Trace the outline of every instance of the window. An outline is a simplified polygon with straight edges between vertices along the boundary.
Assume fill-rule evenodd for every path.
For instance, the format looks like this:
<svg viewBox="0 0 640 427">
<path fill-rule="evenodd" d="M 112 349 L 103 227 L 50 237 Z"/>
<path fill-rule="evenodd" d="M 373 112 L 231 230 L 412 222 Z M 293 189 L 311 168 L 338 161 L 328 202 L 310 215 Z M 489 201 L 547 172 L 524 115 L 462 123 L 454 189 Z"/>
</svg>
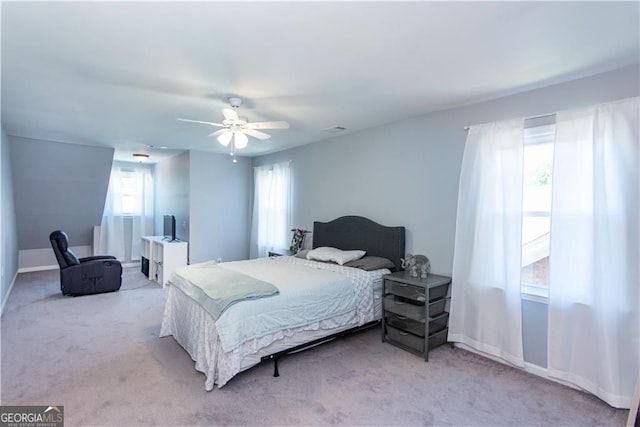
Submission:
<svg viewBox="0 0 640 427">
<path fill-rule="evenodd" d="M 153 209 L 153 179 L 150 168 L 145 167 L 113 165 L 111 172 L 100 229 L 100 235 L 95 244 L 95 254 L 107 254 L 116 256 L 120 261 L 127 261 L 139 259 L 140 253 L 140 236 L 153 235 L 154 216 Z"/>
<path fill-rule="evenodd" d="M 555 125 L 538 126 L 525 129 L 523 162 L 522 231 L 521 289 L 523 293 L 540 297 L 548 297 L 550 240 L 553 164 Z"/>
<path fill-rule="evenodd" d="M 254 170 L 254 201 L 250 258 L 265 257 L 270 250 L 289 247 L 290 231 L 291 179 L 291 170 L 289 162 L 257 167 Z"/>
<path fill-rule="evenodd" d="M 109 186 L 109 202 L 106 207 L 105 211 L 113 215 L 128 216 L 135 216 L 146 215 L 149 209 L 153 186 L 151 174 L 149 170 L 145 168 L 125 168 L 115 167 L 112 169 Z"/>
</svg>

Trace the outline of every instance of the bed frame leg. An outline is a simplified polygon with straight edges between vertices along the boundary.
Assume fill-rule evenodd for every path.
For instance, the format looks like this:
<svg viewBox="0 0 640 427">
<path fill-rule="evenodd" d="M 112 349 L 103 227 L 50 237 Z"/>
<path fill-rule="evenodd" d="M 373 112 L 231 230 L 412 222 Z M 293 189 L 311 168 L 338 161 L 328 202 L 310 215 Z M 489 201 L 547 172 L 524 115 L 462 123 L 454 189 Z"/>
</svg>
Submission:
<svg viewBox="0 0 640 427">
<path fill-rule="evenodd" d="M 278 357 L 276 356 L 273 357 L 274 365 L 274 372 L 273 376 L 275 377 L 279 377 L 278 364 Z"/>
</svg>

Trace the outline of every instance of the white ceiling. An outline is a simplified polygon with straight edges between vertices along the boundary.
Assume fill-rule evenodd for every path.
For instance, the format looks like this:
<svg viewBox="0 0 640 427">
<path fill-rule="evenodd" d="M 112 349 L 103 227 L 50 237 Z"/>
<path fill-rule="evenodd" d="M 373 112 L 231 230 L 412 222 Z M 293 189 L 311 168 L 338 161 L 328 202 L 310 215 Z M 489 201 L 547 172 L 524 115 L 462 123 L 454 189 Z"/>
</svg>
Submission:
<svg viewBox="0 0 640 427">
<path fill-rule="evenodd" d="M 219 122 L 230 95 L 244 99 L 239 112 L 251 121 L 287 120 L 291 129 L 268 131 L 273 137 L 265 142 L 252 139 L 241 155 L 254 156 L 333 137 L 323 129 L 338 125 L 352 132 L 451 107 L 468 104 L 634 64 L 639 62 L 639 2 L 584 2 L 318 2 L 231 2 L 93 2 L 43 3 L 3 1 L 1 5 L 2 23 L 2 126 L 9 135 L 64 142 L 116 147 L 116 159 L 130 160 L 133 152 L 144 151 L 155 161 L 185 149 L 227 152 L 216 140 L 206 136 L 216 128 L 174 120 L 178 117 Z"/>
</svg>

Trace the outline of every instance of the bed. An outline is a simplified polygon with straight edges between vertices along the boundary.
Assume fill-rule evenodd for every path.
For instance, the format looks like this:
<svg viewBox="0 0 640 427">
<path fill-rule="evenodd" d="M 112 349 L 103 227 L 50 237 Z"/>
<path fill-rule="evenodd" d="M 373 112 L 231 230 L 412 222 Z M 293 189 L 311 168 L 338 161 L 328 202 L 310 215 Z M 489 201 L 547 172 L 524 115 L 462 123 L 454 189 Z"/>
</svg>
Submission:
<svg viewBox="0 0 640 427">
<path fill-rule="evenodd" d="M 278 375 L 277 361 L 279 357 L 378 323 L 381 315 L 382 276 L 399 269 L 405 246 L 405 227 L 387 227 L 360 216 L 344 216 L 328 222 L 313 222 L 313 250 L 330 247 L 348 251 L 363 250 L 367 256 L 391 260 L 386 268 L 362 269 L 363 259 L 344 265 L 307 259 L 301 256 L 284 256 L 226 263 L 203 263 L 177 269 L 169 283 L 160 337 L 172 336 L 187 352 L 195 362 L 195 369 L 205 374 L 205 389 L 210 392 L 215 386 L 222 387 L 238 373 L 254 366 L 267 359 L 273 359 L 275 366 L 274 376 Z M 241 282 L 246 278 L 255 279 L 266 287 L 273 285 L 278 292 L 260 298 L 251 298 L 229 305 L 218 317 L 219 307 L 209 307 L 207 298 L 189 291 L 194 282 L 207 279 L 211 274 L 226 274 L 231 283 Z"/>
</svg>

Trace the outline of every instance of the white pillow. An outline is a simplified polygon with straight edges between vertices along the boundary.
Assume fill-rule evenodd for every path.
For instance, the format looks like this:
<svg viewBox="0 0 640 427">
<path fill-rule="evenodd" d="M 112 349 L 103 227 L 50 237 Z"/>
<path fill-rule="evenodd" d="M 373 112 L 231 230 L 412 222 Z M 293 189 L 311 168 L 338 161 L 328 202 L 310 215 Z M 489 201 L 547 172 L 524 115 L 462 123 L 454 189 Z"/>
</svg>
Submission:
<svg viewBox="0 0 640 427">
<path fill-rule="evenodd" d="M 307 252 L 307 259 L 321 261 L 327 261 L 334 262 L 340 265 L 352 261 L 362 258 L 366 253 L 366 251 L 360 250 L 353 250 L 345 251 L 331 247 L 320 247 Z"/>
</svg>

